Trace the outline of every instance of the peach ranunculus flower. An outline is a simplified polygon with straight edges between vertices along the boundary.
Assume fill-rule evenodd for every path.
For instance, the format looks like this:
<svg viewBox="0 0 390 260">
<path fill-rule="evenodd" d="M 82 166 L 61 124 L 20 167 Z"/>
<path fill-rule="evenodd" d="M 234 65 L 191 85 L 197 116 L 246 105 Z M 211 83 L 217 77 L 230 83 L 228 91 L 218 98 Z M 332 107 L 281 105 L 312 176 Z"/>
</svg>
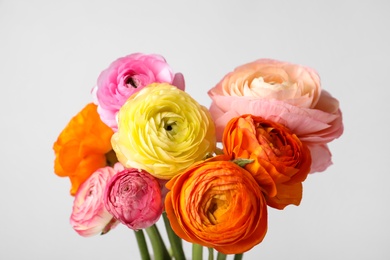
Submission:
<svg viewBox="0 0 390 260">
<path fill-rule="evenodd" d="M 123 170 L 124 168 L 120 163 L 116 163 L 114 167 L 108 166 L 96 170 L 79 188 L 75 196 L 72 213 L 70 219 L 70 223 L 75 231 L 82 236 L 87 237 L 99 234 L 105 234 L 112 229 L 116 227 L 119 223 L 107 210 L 104 204 L 104 194 L 107 184 L 116 173 Z"/>
<path fill-rule="evenodd" d="M 214 152 L 216 146 L 215 135 L 215 128 L 208 109 L 197 102 L 187 93 L 169 84 L 163 83 L 156 83 L 148 86 L 130 97 L 120 110 L 118 116 L 118 131 L 112 137 L 112 145 L 120 162 L 128 168 L 134 168 L 143 169 L 158 178 L 167 180 L 194 163 L 201 160 L 209 154 Z"/>
<path fill-rule="evenodd" d="M 112 164 L 116 162 L 116 158 L 113 153 L 110 140 L 113 133 L 112 129 L 103 123 L 100 118 L 95 104 L 91 103 L 85 106 L 78 114 L 71 119 L 66 127 L 62 131 L 53 145 L 55 154 L 54 171 L 59 177 L 69 177 L 72 186 L 70 191 L 71 195 L 75 195 L 79 187 L 92 173 L 98 169 L 108 165 L 108 160 Z"/>
<path fill-rule="evenodd" d="M 321 91 L 320 79 L 317 73 L 312 69 L 307 67 L 299 66 L 290 63 L 267 59 L 260 59 L 253 62 L 245 64 L 236 68 L 233 72 L 228 73 L 217 86 L 210 90 L 209 94 L 213 96 L 216 95 L 229 96 L 246 97 L 252 99 L 266 99 L 283 101 L 295 106 L 307 108 L 314 108 L 319 99 Z"/>
<path fill-rule="evenodd" d="M 170 180 L 166 185 L 169 190 L 165 200 L 165 209 L 172 228 L 177 235 L 188 242 L 214 248 L 218 251 L 225 254 L 238 254 L 246 252 L 262 241 L 267 231 L 267 205 L 260 188 L 256 181 L 250 173 L 233 162 L 227 161 L 225 155 L 219 155 L 195 164 Z"/>
<path fill-rule="evenodd" d="M 301 142 L 297 136 L 284 126 L 275 122 L 251 115 L 244 115 L 239 117 L 231 119 L 225 129 L 222 140 L 224 153 L 233 159 L 250 159 L 254 161 L 245 165 L 245 169 L 251 172 L 265 193 L 269 205 L 279 209 L 283 208 L 289 204 L 299 205 L 302 195 L 302 183 L 310 172 L 311 156 L 309 149 Z"/>
<path fill-rule="evenodd" d="M 323 171 L 332 164 L 331 157 L 327 144 L 336 138 L 340 137 L 343 132 L 342 116 L 338 101 L 327 92 L 321 89 L 320 79 L 317 73 L 311 68 L 290 63 L 267 59 L 260 59 L 253 62 L 242 65 L 226 75 L 214 88 L 210 89 L 208 93 L 212 100 L 210 111 L 216 125 L 217 141 L 221 141 L 223 131 L 230 119 L 245 114 L 251 114 L 275 121 L 285 125 L 290 129 L 308 146 L 312 153 L 312 161 L 311 172 L 318 172 Z"/>
<path fill-rule="evenodd" d="M 108 68 L 101 72 L 97 81 L 97 85 L 92 89 L 92 94 L 98 107 L 98 112 L 101 117 L 102 121 L 112 128 L 116 133 L 117 129 L 117 122 L 116 117 L 119 110 L 129 97 L 151 83 L 159 83 L 163 82 L 171 84 L 183 90 L 185 87 L 184 76 L 180 73 L 174 74 L 171 68 L 162 55 L 154 54 L 134 53 L 129 55 L 119 58 L 111 63 Z"/>
</svg>

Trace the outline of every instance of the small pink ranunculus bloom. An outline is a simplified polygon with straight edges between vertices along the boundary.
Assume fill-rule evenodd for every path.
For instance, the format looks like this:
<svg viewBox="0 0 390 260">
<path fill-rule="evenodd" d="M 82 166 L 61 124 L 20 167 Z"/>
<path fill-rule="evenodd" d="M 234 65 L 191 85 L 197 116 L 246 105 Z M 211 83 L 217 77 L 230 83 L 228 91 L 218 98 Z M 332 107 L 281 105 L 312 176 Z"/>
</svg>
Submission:
<svg viewBox="0 0 390 260">
<path fill-rule="evenodd" d="M 217 140 L 221 141 L 224 128 L 231 119 L 247 113 L 283 124 L 299 137 L 310 149 L 312 156 L 311 173 L 323 171 L 332 164 L 331 157 L 327 144 L 336 138 L 340 137 L 343 132 L 342 114 L 339 106 L 339 102 L 327 92 L 321 89 L 320 79 L 317 73 L 312 69 L 302 66 L 289 63 L 266 59 L 261 59 L 241 66 L 226 75 L 214 88 L 210 89 L 208 93 L 212 100 L 210 111 L 216 126 Z"/>
<path fill-rule="evenodd" d="M 119 222 L 105 209 L 103 197 L 106 186 L 109 181 L 116 173 L 125 168 L 119 163 L 115 163 L 114 168 L 109 166 L 100 168 L 93 173 L 80 187 L 76 193 L 73 205 L 73 210 L 70 219 L 70 223 L 75 231 L 82 236 L 87 237 L 99 234 L 104 234 L 115 227 Z"/>
<path fill-rule="evenodd" d="M 146 171 L 133 168 L 128 168 L 120 172 L 113 177 L 106 188 L 104 198 L 105 205 L 108 211 L 118 220 L 125 225 L 134 230 L 137 230 L 149 227 L 156 223 L 159 219 L 163 211 L 163 201 L 160 182 Z"/>
<path fill-rule="evenodd" d="M 116 116 L 120 108 L 131 95 L 152 83 L 168 83 L 173 85 L 184 91 L 185 85 L 184 78 L 181 73 L 174 74 L 171 68 L 166 61 L 161 55 L 153 54 L 134 53 L 129 55 L 119 58 L 111 63 L 108 68 L 101 72 L 97 81 L 97 85 L 93 88 L 92 92 L 95 102 L 98 106 L 98 112 L 102 121 L 110 127 L 116 132 L 117 126 Z"/>
</svg>

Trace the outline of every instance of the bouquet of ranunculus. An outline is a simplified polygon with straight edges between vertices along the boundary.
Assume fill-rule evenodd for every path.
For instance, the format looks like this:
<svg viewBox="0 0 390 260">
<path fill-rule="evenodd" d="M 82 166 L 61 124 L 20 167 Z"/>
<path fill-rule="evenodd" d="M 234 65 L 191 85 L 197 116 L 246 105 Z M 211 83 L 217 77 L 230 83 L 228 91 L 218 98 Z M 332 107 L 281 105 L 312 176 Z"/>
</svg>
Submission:
<svg viewBox="0 0 390 260">
<path fill-rule="evenodd" d="M 283 210 L 288 205 L 299 205 L 302 198 L 302 183 L 310 173 L 323 171 L 331 165 L 331 153 L 327 144 L 343 133 L 342 115 L 337 100 L 321 88 L 319 75 L 311 68 L 275 60 L 261 59 L 241 66 L 229 73 L 207 93 L 213 100 L 209 109 L 201 105 L 185 91 L 185 82 L 182 74 L 174 72 L 161 55 L 136 53 L 115 60 L 108 68 L 102 71 L 92 92 L 93 100 L 72 118 L 53 145 L 55 154 L 54 171 L 58 176 L 69 177 L 71 184 L 70 194 L 75 197 L 70 222 L 76 232 L 84 237 L 107 233 L 119 224 L 123 224 L 134 231 L 142 259 L 150 259 L 145 231 L 152 247 L 154 259 L 186 259 L 181 240 L 192 243 L 192 260 L 202 259 L 202 248 L 207 247 L 209 251 L 209 259 L 213 259 L 215 249 L 218 253 L 216 259 L 223 260 L 229 254 L 234 255 L 234 259 L 241 259 L 244 253 L 263 241 L 267 231 L 267 207 Z M 165 225 L 170 248 L 167 247 L 155 223 L 162 217 Z"/>
</svg>

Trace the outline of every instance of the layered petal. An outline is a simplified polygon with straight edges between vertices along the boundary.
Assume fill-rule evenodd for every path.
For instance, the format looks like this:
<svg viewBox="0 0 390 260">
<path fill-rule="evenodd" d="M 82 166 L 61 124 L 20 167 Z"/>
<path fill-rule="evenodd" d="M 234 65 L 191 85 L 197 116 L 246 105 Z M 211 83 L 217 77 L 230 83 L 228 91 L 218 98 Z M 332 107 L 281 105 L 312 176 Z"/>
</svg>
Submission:
<svg viewBox="0 0 390 260">
<path fill-rule="evenodd" d="M 146 171 L 130 168 L 132 169 L 125 169 L 114 176 L 107 185 L 104 194 L 104 204 L 107 209 L 115 218 L 128 227 L 134 230 L 146 228 L 156 223 L 161 216 L 163 209 L 163 195 L 161 191 L 160 182 Z"/>
<path fill-rule="evenodd" d="M 302 143 L 289 129 L 282 125 L 273 121 L 251 115 L 242 115 L 229 121 L 225 129 L 222 140 L 224 153 L 234 160 L 241 159 L 249 159 L 254 161 L 244 166 L 255 178 L 266 195 L 271 198 L 277 196 L 281 198 L 290 192 L 281 189 L 288 189 L 290 185 L 298 184 L 304 181 L 310 171 L 311 161 L 311 153 L 307 146 Z M 301 192 L 295 193 L 292 196 L 299 199 Z"/>
<path fill-rule="evenodd" d="M 120 110 L 118 117 L 119 121 L 118 130 L 112 137 L 112 144 L 120 162 L 129 168 L 138 168 L 143 169 L 158 178 L 169 179 L 195 162 L 201 160 L 210 153 L 214 152 L 216 146 L 215 133 L 215 128 L 208 110 L 197 102 L 185 92 L 171 85 L 161 83 L 150 85 L 129 98 Z"/>
<path fill-rule="evenodd" d="M 54 171 L 58 176 L 65 177 L 69 177 L 72 185 L 70 193 L 75 195 L 79 187 L 94 171 L 107 165 L 107 160 L 112 149 L 110 140 L 113 132 L 109 127 L 102 122 L 97 112 L 97 106 L 91 102 L 83 108 L 78 114 L 71 119 L 66 127 L 62 131 L 53 145 L 53 149 L 55 153 Z"/>
<path fill-rule="evenodd" d="M 75 231 L 82 236 L 87 237 L 99 234 L 104 234 L 111 230 L 119 223 L 105 208 L 103 199 L 106 186 L 110 180 L 117 172 L 122 170 L 123 166 L 118 162 L 114 167 L 107 166 L 96 170 L 79 188 L 75 196 L 70 222 Z"/>
<path fill-rule="evenodd" d="M 133 53 L 124 57 L 119 58 L 111 63 L 109 67 L 102 71 L 97 80 L 97 84 L 92 91 L 95 101 L 98 106 L 98 111 L 103 122 L 109 126 L 115 131 L 117 131 L 117 122 L 116 117 L 119 110 L 129 97 L 151 83 L 161 83 L 163 82 L 172 84 L 183 90 L 185 87 L 184 76 L 180 73 L 174 74 L 171 68 L 167 63 L 163 56 L 156 54 Z"/>
<path fill-rule="evenodd" d="M 226 75 L 214 88 L 210 89 L 208 93 L 212 100 L 210 111 L 216 126 L 217 141 L 221 141 L 223 132 L 230 119 L 246 114 L 258 116 L 283 124 L 290 129 L 305 143 L 312 149 L 325 151 L 326 144 L 341 136 L 343 132 L 342 114 L 339 106 L 339 102 L 326 91 L 321 88 L 320 79 L 316 71 L 305 66 L 267 59 L 262 59 L 242 65 Z M 330 152 L 325 158 L 317 157 L 317 152 L 313 157 L 312 172 L 323 171 L 331 164 Z"/>
<path fill-rule="evenodd" d="M 246 114 L 250 114 L 282 124 L 288 128 L 304 143 L 315 150 L 323 149 L 328 143 L 341 136 L 343 132 L 342 114 L 339 108 L 335 109 L 335 105 L 331 106 L 332 110 L 324 111 L 316 108 L 300 108 L 280 101 L 272 100 L 248 100 L 244 97 L 225 97 L 221 96 L 215 98 L 210 108 L 210 111 L 213 117 L 216 126 L 217 140 L 221 140 L 223 132 L 227 124 L 232 118 Z M 331 163 L 330 152 L 327 157 L 322 157 L 321 154 L 314 153 L 312 157 L 313 166 L 311 172 L 315 172 L 325 170 Z M 319 105 L 323 103 L 338 104 L 337 100 L 333 99 L 326 91 L 323 91 L 318 104 L 319 108 L 325 108 Z M 323 165 L 321 169 L 313 163 Z M 327 112 L 332 111 L 332 114 Z"/>
<path fill-rule="evenodd" d="M 258 99 L 279 100 L 290 104 L 296 106 L 308 108 L 314 107 L 317 103 L 321 92 L 321 88 L 320 79 L 316 71 L 308 67 L 290 63 L 269 59 L 261 59 L 239 66 L 233 71 L 227 74 L 214 88 L 210 89 L 208 93 L 212 98 L 215 96 L 223 96 L 248 97 Z"/>
<path fill-rule="evenodd" d="M 169 191 L 165 200 L 165 207 L 168 218 L 175 233 L 186 241 L 213 248 L 225 254 L 238 254 L 246 252 L 262 241 L 267 231 L 267 209 L 264 197 L 257 183 L 250 173 L 231 161 L 219 160 L 219 156 L 194 165 L 181 174 L 176 176 L 166 184 Z"/>
</svg>

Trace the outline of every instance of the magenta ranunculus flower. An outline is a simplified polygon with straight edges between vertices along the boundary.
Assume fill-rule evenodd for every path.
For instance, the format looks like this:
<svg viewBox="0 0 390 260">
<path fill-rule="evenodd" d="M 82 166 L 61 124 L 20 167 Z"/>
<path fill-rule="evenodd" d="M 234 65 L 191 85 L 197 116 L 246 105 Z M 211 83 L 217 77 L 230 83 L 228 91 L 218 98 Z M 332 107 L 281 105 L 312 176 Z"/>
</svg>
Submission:
<svg viewBox="0 0 390 260">
<path fill-rule="evenodd" d="M 112 178 L 106 188 L 104 198 L 104 202 L 107 209 L 116 219 L 130 228 L 130 229 L 137 230 L 149 227 L 156 223 L 159 219 L 163 211 L 163 201 L 160 183 L 157 179 L 144 170 L 139 170 L 131 167 L 120 172 Z"/>
<path fill-rule="evenodd" d="M 70 218 L 70 222 L 75 231 L 82 236 L 86 237 L 100 234 L 104 234 L 115 227 L 119 223 L 106 209 L 104 205 L 104 192 L 107 184 L 116 173 L 124 169 L 124 167 L 119 163 L 115 163 L 114 168 L 109 166 L 101 168 L 96 171 L 81 185 L 76 194 L 73 205 L 73 210 Z"/>
<path fill-rule="evenodd" d="M 173 85 L 184 91 L 185 85 L 184 78 L 181 73 L 174 74 L 171 68 L 167 63 L 164 57 L 160 55 L 154 54 L 135 53 L 118 59 L 111 63 L 108 68 L 101 72 L 97 80 L 97 84 L 92 91 L 95 101 L 98 106 L 98 112 L 102 121 L 110 127 L 116 132 L 117 126 L 116 115 L 121 107 L 130 96 L 144 87 L 152 83 L 168 83 Z"/>
</svg>

